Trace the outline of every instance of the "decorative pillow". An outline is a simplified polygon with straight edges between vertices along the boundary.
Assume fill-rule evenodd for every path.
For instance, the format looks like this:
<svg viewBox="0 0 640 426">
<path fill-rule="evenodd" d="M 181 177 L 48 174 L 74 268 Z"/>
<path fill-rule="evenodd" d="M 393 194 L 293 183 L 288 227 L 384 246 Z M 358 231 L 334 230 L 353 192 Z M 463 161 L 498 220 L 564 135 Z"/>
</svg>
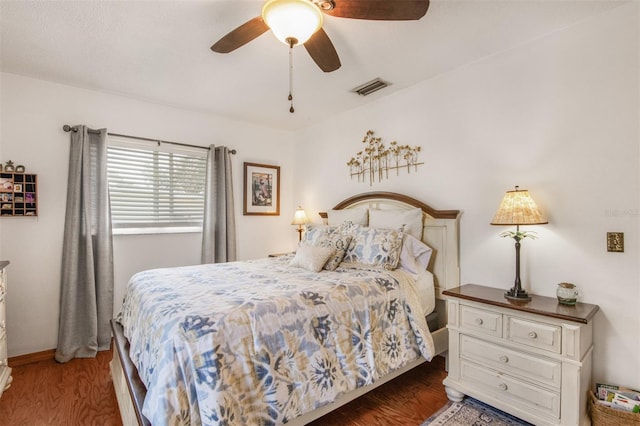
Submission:
<svg viewBox="0 0 640 426">
<path fill-rule="evenodd" d="M 312 245 L 320 238 L 324 236 L 331 235 L 335 233 L 341 233 L 342 229 L 337 226 L 331 226 L 320 224 L 308 224 L 304 227 L 306 228 L 302 242 L 307 243 Z"/>
<path fill-rule="evenodd" d="M 403 231 L 413 236 L 419 240 L 422 240 L 423 226 L 423 213 L 421 208 L 414 208 L 409 210 L 383 210 L 371 209 L 369 212 L 369 226 L 373 228 L 396 229 L 404 227 Z"/>
<path fill-rule="evenodd" d="M 326 247 L 314 246 L 303 243 L 298 245 L 298 246 L 295 256 L 290 262 L 290 266 L 302 268 L 315 272 L 319 272 L 333 253 L 333 249 Z"/>
<path fill-rule="evenodd" d="M 340 225 L 345 222 L 349 222 L 363 226 L 367 226 L 368 222 L 368 209 L 357 208 L 355 209 L 333 210 L 327 211 L 328 217 L 328 225 Z"/>
<path fill-rule="evenodd" d="M 398 264 L 402 245 L 403 235 L 401 231 L 359 226 L 355 225 L 350 229 L 354 234 L 348 250 L 343 260 L 343 264 L 359 264 L 364 265 L 377 266 L 392 270 L 396 268 Z"/>
<path fill-rule="evenodd" d="M 412 274 L 417 275 L 423 272 L 427 269 L 433 251 L 431 247 L 430 247 L 411 235 L 405 233 L 401 250 L 399 263 L 398 267 Z"/>
<path fill-rule="evenodd" d="M 332 249 L 332 254 L 324 265 L 323 269 L 331 271 L 336 269 L 342 261 L 352 239 L 350 235 L 334 233 L 335 234 L 326 235 L 322 236 L 313 244 L 322 247 L 327 247 Z"/>
</svg>

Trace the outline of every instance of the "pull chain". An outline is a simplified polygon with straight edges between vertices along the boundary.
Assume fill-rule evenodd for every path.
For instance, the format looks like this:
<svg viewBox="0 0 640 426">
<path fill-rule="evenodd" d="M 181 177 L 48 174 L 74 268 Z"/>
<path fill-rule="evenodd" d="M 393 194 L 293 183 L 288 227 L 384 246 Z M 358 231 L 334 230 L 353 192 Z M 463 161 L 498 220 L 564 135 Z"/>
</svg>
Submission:
<svg viewBox="0 0 640 426">
<path fill-rule="evenodd" d="M 294 40 L 290 40 L 289 59 L 289 92 L 288 99 L 290 102 L 290 107 L 289 112 L 294 114 L 293 98 L 293 94 L 292 96 L 293 90 L 293 52 Z"/>
</svg>

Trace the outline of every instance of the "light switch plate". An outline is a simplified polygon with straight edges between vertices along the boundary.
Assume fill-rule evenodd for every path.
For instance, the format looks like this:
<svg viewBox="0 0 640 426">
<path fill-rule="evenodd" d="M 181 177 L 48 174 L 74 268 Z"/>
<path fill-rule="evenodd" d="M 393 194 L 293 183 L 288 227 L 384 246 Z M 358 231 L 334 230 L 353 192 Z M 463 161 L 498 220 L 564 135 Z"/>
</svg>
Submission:
<svg viewBox="0 0 640 426">
<path fill-rule="evenodd" d="M 624 252 L 624 233 L 620 232 L 607 232 L 607 252 Z"/>
</svg>

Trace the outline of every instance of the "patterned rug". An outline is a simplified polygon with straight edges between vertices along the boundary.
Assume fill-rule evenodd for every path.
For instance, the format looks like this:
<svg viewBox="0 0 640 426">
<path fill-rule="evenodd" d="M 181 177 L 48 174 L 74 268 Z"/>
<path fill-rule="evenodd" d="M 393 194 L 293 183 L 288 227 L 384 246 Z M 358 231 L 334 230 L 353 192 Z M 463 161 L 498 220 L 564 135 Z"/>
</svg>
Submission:
<svg viewBox="0 0 640 426">
<path fill-rule="evenodd" d="M 462 402 L 450 402 L 423 423 L 421 426 L 520 426 L 531 426 L 531 424 L 517 418 L 483 403 L 467 396 Z"/>
</svg>

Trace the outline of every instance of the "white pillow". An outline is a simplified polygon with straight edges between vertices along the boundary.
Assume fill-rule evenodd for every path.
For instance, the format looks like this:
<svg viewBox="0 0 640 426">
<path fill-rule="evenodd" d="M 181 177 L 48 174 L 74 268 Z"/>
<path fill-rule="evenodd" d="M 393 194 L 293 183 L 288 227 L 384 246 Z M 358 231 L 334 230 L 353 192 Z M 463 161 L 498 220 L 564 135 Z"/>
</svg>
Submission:
<svg viewBox="0 0 640 426">
<path fill-rule="evenodd" d="M 422 219 L 423 215 L 422 209 L 418 208 L 407 210 L 383 210 L 371 209 L 369 212 L 369 226 L 374 228 L 395 229 L 403 229 L 403 232 L 411 235 L 420 240 L 422 239 L 423 223 Z"/>
<path fill-rule="evenodd" d="M 430 247 L 411 235 L 405 234 L 402 247 L 400 254 L 400 258 L 398 267 L 414 275 L 414 276 L 420 274 L 427 269 L 433 251 Z"/>
<path fill-rule="evenodd" d="M 319 272 L 333 253 L 333 249 L 329 247 L 312 246 L 304 243 L 299 244 L 294 258 L 290 261 L 289 265 L 295 267 L 303 268 L 315 272 Z"/>
<path fill-rule="evenodd" d="M 345 222 L 349 222 L 363 226 L 367 226 L 368 222 L 368 209 L 356 208 L 358 209 L 331 210 L 327 212 L 328 216 L 328 225 L 332 226 L 339 225 L 343 224 Z"/>
</svg>

